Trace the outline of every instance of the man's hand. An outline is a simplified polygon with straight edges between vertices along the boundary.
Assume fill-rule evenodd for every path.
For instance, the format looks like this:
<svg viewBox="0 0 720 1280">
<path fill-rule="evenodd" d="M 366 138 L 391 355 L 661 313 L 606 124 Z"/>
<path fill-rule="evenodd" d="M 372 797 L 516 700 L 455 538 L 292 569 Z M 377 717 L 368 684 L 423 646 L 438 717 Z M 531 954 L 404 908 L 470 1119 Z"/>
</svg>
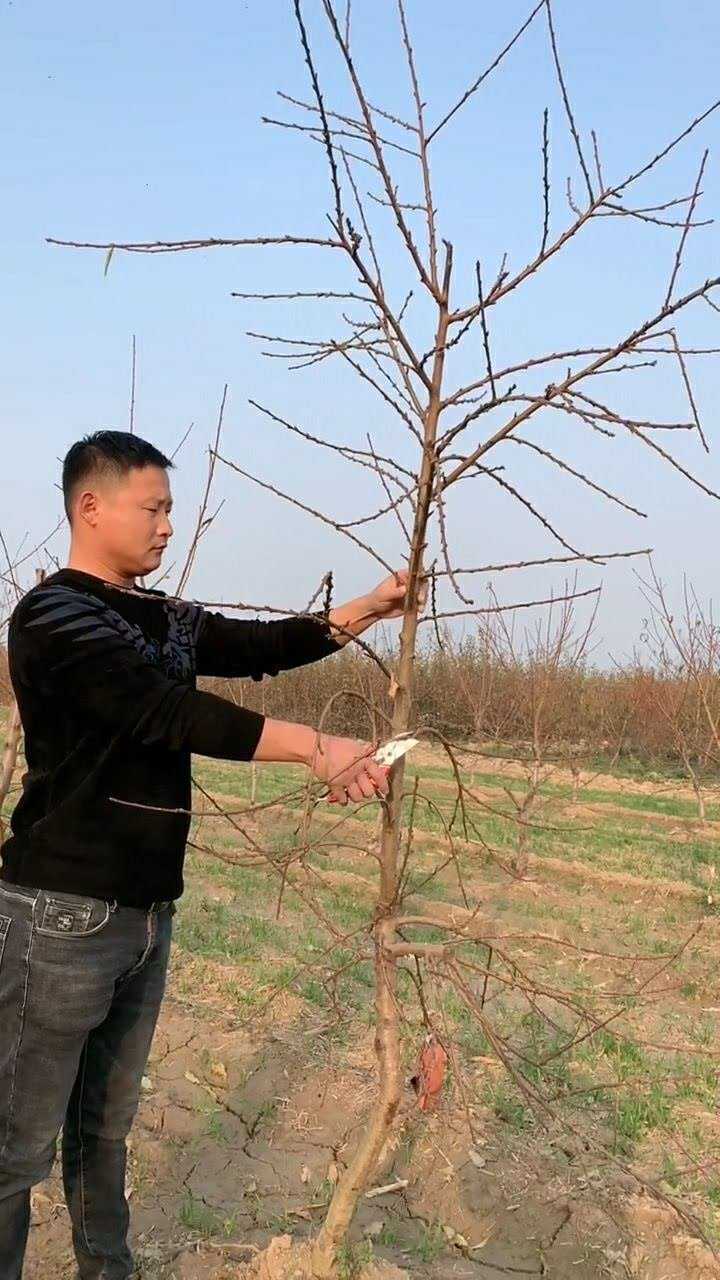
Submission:
<svg viewBox="0 0 720 1280">
<path fill-rule="evenodd" d="M 402 616 L 403 612 L 409 574 L 408 570 L 399 570 L 385 579 L 367 596 L 368 607 L 372 612 L 376 620 L 396 618 Z M 420 583 L 419 597 L 419 607 L 423 609 L 427 596 L 427 585 L 425 581 Z"/>
<path fill-rule="evenodd" d="M 372 758 L 374 748 L 366 742 L 321 733 L 306 725 L 266 718 L 253 758 L 257 761 L 299 763 L 309 767 L 318 779 L 328 784 L 330 802 L 347 805 L 348 801 L 356 803 L 386 795 L 388 791 L 387 771 Z"/>
<path fill-rule="evenodd" d="M 311 768 L 316 777 L 329 785 L 329 802 L 347 805 L 348 801 L 356 803 L 386 795 L 388 791 L 387 771 L 372 758 L 373 748 L 370 744 L 356 740 L 319 734 L 317 748 L 312 758 Z"/>
<path fill-rule="evenodd" d="M 377 622 L 400 617 L 403 613 L 409 575 L 408 570 L 402 568 L 385 579 L 371 592 L 336 608 L 329 613 L 330 626 L 335 628 L 334 637 L 339 646 L 346 644 L 353 635 L 358 635 Z M 418 599 L 419 609 L 424 608 L 427 596 L 427 582 L 422 580 L 419 588 Z"/>
</svg>

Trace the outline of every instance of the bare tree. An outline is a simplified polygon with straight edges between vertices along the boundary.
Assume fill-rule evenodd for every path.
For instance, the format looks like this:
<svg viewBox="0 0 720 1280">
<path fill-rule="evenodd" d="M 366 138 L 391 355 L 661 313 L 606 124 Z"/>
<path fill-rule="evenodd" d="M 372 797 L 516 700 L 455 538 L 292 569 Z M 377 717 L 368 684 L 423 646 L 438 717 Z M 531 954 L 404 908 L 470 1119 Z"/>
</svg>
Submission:
<svg viewBox="0 0 720 1280">
<path fill-rule="evenodd" d="M 700 821 L 705 822 L 707 793 L 716 781 L 720 758 L 720 631 L 710 611 L 704 609 L 692 587 L 685 582 L 680 618 L 676 617 L 669 607 L 665 589 L 653 570 L 651 581 L 644 584 L 644 595 L 650 606 L 650 616 L 646 624 L 644 636 L 653 672 L 652 689 L 655 704 L 667 727 L 670 741 L 694 792 Z"/>
<path fill-rule="evenodd" d="M 707 448 L 689 373 L 689 357 L 714 348 L 687 348 L 674 327 L 689 306 L 712 303 L 720 276 L 679 288 L 685 246 L 697 220 L 705 156 L 691 191 L 647 205 L 638 194 L 642 184 L 720 105 L 709 106 L 631 173 L 607 178 L 594 132 L 591 147 L 574 114 L 560 56 L 551 0 L 540 0 L 500 51 L 446 110 L 431 112 L 423 96 L 404 0 L 396 0 L 397 34 L 407 68 L 409 107 L 405 115 L 374 105 L 352 43 L 349 5 L 344 21 L 330 0 L 322 0 L 319 11 L 349 89 L 350 106 L 329 106 L 300 0 L 291 0 L 309 83 L 308 98 L 280 94 L 293 117 L 269 122 L 323 148 L 329 177 L 328 231 L 95 244 L 52 239 L 51 243 L 104 250 L 107 264 L 120 252 L 156 254 L 226 246 L 311 246 L 345 261 L 348 286 L 271 294 L 235 294 L 245 300 L 316 300 L 339 305 L 343 322 L 328 336 L 301 338 L 253 331 L 268 356 L 293 368 L 323 368 L 331 360 L 344 366 L 369 387 L 398 434 L 389 448 L 370 438 L 362 449 L 313 433 L 275 409 L 250 401 L 266 420 L 340 459 L 379 485 L 380 502 L 355 520 L 315 509 L 279 482 L 264 479 L 214 448 L 212 458 L 330 528 L 389 570 L 372 531 L 391 522 L 410 567 L 398 658 L 387 674 L 390 729 L 397 736 L 413 730 L 414 660 L 421 626 L 484 616 L 596 596 L 599 587 L 533 592 L 530 599 L 478 607 L 466 593 L 473 574 L 511 572 L 515 565 L 455 567 L 451 546 L 449 501 L 469 479 L 500 488 L 563 553 L 530 556 L 523 564 L 540 569 L 570 562 L 600 566 L 607 556 L 577 548 L 510 476 L 517 449 L 566 474 L 595 497 L 640 517 L 638 507 L 561 456 L 562 443 L 540 444 L 527 433 L 565 421 L 609 443 L 625 433 L 709 497 L 719 496 L 658 440 L 659 432 L 687 430 Z M 460 111 L 470 110 L 485 81 L 511 65 L 512 50 L 529 29 L 544 23 L 561 105 L 576 159 L 578 191 L 568 179 L 568 214 L 552 208 L 549 113 L 544 114 L 539 155 L 538 247 L 519 265 L 505 258 L 494 272 L 478 259 L 471 281 L 455 279 L 453 244 L 434 199 L 433 158 Z M 404 907 L 417 786 L 407 796 L 402 762 L 394 770 L 377 846 L 378 877 L 372 929 L 376 992 L 377 1102 L 335 1191 L 315 1247 L 312 1266 L 315 1276 L 330 1276 L 360 1195 L 383 1157 L 403 1098 L 398 971 L 406 962 L 455 987 L 474 1011 L 499 1058 L 540 1109 L 546 1104 L 520 1078 L 507 1045 L 491 1025 L 455 952 L 468 938 L 486 946 L 492 930 L 469 904 L 462 921 Z M 644 228 L 667 227 L 673 242 L 657 304 L 624 331 L 608 335 L 596 346 L 518 353 L 506 364 L 496 358 L 493 329 L 502 302 L 523 289 L 600 218 Z M 599 374 L 610 386 L 635 370 L 668 362 L 677 372 L 689 405 L 684 423 L 630 416 L 614 406 L 612 391 L 597 391 Z M 297 893 L 310 892 L 300 872 L 309 841 L 307 822 L 299 831 L 298 852 L 283 868 L 254 844 L 254 852 Z M 422 616 L 419 604 L 427 575 L 457 599 Z M 478 367 L 470 378 L 452 377 L 453 359 L 461 348 L 474 354 Z M 507 978 L 532 996 L 534 982 L 506 955 Z M 396 235 L 392 250 L 381 250 L 374 220 L 389 219 Z M 411 278 L 410 289 L 395 297 L 396 264 L 402 258 Z M 425 927 L 446 929 L 447 944 L 421 941 Z M 458 780 L 459 805 L 472 799 Z"/>
<path fill-rule="evenodd" d="M 495 653 L 497 664 L 507 672 L 513 671 L 520 675 L 523 700 L 530 723 L 530 736 L 527 743 L 515 743 L 515 757 L 520 761 L 523 772 L 523 785 L 520 791 L 507 786 L 505 790 L 515 812 L 517 839 L 516 854 L 512 869 L 517 876 L 525 876 L 528 865 L 530 824 L 540 802 L 543 789 L 560 763 L 569 755 L 579 780 L 578 743 L 569 750 L 573 727 L 577 733 L 578 719 L 571 714 L 575 709 L 567 693 L 577 677 L 581 680 L 595 621 L 595 609 L 586 625 L 578 628 L 570 588 L 566 588 L 566 597 L 557 608 L 548 607 L 544 616 L 518 638 L 503 614 L 498 615 L 495 633 Z"/>
</svg>

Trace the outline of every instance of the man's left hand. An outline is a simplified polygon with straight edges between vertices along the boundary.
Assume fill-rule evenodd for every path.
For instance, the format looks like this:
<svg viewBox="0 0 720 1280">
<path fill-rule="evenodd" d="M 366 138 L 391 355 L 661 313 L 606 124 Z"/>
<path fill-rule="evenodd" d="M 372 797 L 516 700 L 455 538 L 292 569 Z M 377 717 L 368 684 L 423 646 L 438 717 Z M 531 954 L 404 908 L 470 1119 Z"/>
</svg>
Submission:
<svg viewBox="0 0 720 1280">
<path fill-rule="evenodd" d="M 399 570 L 382 581 L 367 597 L 369 609 L 377 620 L 382 620 L 395 618 L 403 616 L 409 574 L 408 570 Z M 426 600 L 427 592 L 427 583 L 423 580 L 420 585 L 419 596 L 419 609 L 423 608 Z"/>
</svg>

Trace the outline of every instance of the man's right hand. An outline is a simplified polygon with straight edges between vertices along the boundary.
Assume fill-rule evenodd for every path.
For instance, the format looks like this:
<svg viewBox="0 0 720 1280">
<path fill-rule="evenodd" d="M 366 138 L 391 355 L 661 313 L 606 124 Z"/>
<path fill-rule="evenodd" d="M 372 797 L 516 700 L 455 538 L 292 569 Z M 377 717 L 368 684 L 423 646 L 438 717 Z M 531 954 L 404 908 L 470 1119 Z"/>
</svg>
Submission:
<svg viewBox="0 0 720 1280">
<path fill-rule="evenodd" d="M 348 802 L 359 803 L 388 794 L 387 771 L 373 759 L 373 747 L 366 742 L 318 733 L 318 745 L 310 765 L 316 778 L 329 784 L 329 802 L 345 806 Z"/>
<path fill-rule="evenodd" d="M 329 784 L 329 801 L 346 806 L 348 802 L 359 803 L 388 793 L 387 771 L 372 758 L 373 747 L 367 742 L 320 733 L 309 726 L 266 718 L 253 758 L 258 761 L 300 763 L 308 766 L 319 780 Z"/>
</svg>

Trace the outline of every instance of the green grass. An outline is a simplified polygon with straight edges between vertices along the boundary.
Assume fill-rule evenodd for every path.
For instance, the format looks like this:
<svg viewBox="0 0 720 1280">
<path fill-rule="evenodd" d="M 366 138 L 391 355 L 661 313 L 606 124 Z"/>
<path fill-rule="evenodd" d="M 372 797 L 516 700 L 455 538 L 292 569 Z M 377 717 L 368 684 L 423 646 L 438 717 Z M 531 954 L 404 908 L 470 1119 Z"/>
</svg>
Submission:
<svg viewBox="0 0 720 1280">
<path fill-rule="evenodd" d="M 347 1241 L 341 1245 L 337 1255 L 338 1273 L 338 1280 L 357 1280 L 364 1268 L 372 1262 L 373 1256 L 373 1247 L 370 1241 L 355 1242 Z"/>
<path fill-rule="evenodd" d="M 221 1145 L 225 1145 L 231 1141 L 231 1136 L 227 1131 L 221 1118 L 222 1114 L 222 1110 L 218 1108 L 210 1114 L 206 1131 L 206 1135 Z"/>
<path fill-rule="evenodd" d="M 626 817 L 610 811 L 596 820 L 563 814 L 563 805 L 571 795 L 570 787 L 549 782 L 543 787 L 531 820 L 530 843 L 534 854 L 582 860 L 599 869 L 623 871 L 653 879 L 680 879 L 699 886 L 704 884 L 704 869 L 718 860 L 714 828 L 692 829 L 692 839 L 674 839 L 666 824 L 656 830 L 649 829 L 646 821 L 654 815 L 676 817 L 680 823 L 696 816 L 693 802 L 682 798 L 591 788 L 581 792 L 581 801 L 623 810 Z M 496 814 L 474 808 L 469 838 L 477 843 L 478 837 L 503 853 L 511 854 L 517 843 L 517 825 L 511 820 L 513 809 L 503 790 L 504 786 L 520 797 L 524 785 L 521 779 L 503 779 L 494 773 L 474 773 L 473 781 L 498 793 L 492 803 Z M 432 783 L 453 781 L 451 769 L 433 765 L 422 770 L 423 788 L 433 800 L 440 814 L 422 803 L 415 808 L 415 827 L 420 836 L 441 836 L 452 821 L 455 838 L 463 839 L 462 817 L 454 802 L 453 793 Z M 204 785 L 213 790 L 222 804 L 223 794 L 249 799 L 250 778 L 247 770 L 204 760 L 197 768 Z M 302 773 L 285 766 L 262 766 L 257 801 L 264 802 L 283 795 L 302 781 Z M 428 887 L 424 883 L 420 855 L 410 882 L 426 896 L 448 898 L 451 867 Z M 354 821 L 369 827 L 375 824 L 376 812 L 371 806 L 352 815 Z M 471 861 L 484 857 L 479 843 L 475 854 L 460 853 L 460 863 L 465 871 Z M 708 818 L 720 818 L 720 806 L 708 805 Z M 302 804 L 302 798 L 287 803 L 288 813 Z M 416 773 L 410 768 L 407 775 L 409 789 Z M 407 819 L 410 801 L 407 797 L 404 812 Z"/>
<path fill-rule="evenodd" d="M 615 1131 L 622 1149 L 628 1150 L 650 1131 L 669 1124 L 673 1111 L 672 1100 L 660 1082 L 652 1084 L 646 1092 L 636 1092 L 624 1097 L 619 1098 L 615 1115 Z"/>
<path fill-rule="evenodd" d="M 578 799 L 582 803 L 616 806 L 643 814 L 653 814 L 692 819 L 697 818 L 697 807 L 693 799 L 661 794 L 649 794 L 585 786 L 580 788 Z M 281 765 L 263 765 L 258 774 L 257 803 L 263 803 L 302 786 L 305 776 L 302 771 Z M 241 766 L 231 768 L 216 761 L 202 760 L 197 770 L 199 777 L 221 790 L 227 789 L 230 794 L 250 798 L 250 771 Z M 421 772 L 410 763 L 406 770 L 407 789 L 411 790 L 416 776 L 422 781 L 424 792 L 436 802 L 444 798 L 448 814 L 452 807 L 447 801 L 447 790 L 441 786 L 433 788 L 432 783 L 454 783 L 455 775 L 449 766 L 423 766 Z M 507 790 L 521 797 L 525 786 L 523 778 L 491 772 L 465 769 L 460 773 L 466 784 L 496 791 L 501 802 Z M 572 800 L 572 788 L 570 784 L 553 781 L 551 777 L 540 788 L 540 796 L 547 800 L 553 799 L 566 802 Z M 720 821 L 720 805 L 710 802 L 711 791 L 718 786 L 718 779 L 708 784 L 707 816 L 709 820 Z M 674 779 L 681 787 L 688 782 L 681 774 Z M 426 825 L 421 815 L 420 824 Z M 231 781 L 231 789 L 226 786 Z"/>
<path fill-rule="evenodd" d="M 659 794 L 646 794 L 581 785 L 578 795 L 579 802 L 586 804 L 612 805 L 646 814 L 665 815 L 693 819 L 697 817 L 697 806 L 693 800 Z M 496 772 L 468 771 L 460 771 L 464 781 L 473 788 L 479 787 L 495 790 L 502 794 L 507 790 L 521 797 L 525 786 L 521 777 L 500 775 Z M 540 797 L 570 802 L 573 796 L 573 788 L 569 783 L 554 782 L 551 777 L 540 788 Z M 426 785 L 428 779 L 445 782 L 453 782 L 454 774 L 450 768 L 424 767 L 420 776 Z M 707 803 L 707 819 L 720 820 L 720 805 Z M 411 783 L 417 772 L 411 769 L 406 772 Z M 676 781 L 681 785 L 686 784 L 686 779 L 681 776 Z M 438 789 L 433 795 L 443 793 Z M 718 787 L 715 779 L 713 786 Z"/>
<path fill-rule="evenodd" d="M 179 944 L 187 949 L 219 959 L 237 961 L 253 959 L 269 946 L 281 943 L 286 933 L 284 926 L 259 916 L 241 914 L 222 903 L 208 901 L 195 894 L 191 886 L 184 903 L 184 910 L 177 915 L 176 938 Z"/>
<path fill-rule="evenodd" d="M 445 992 L 443 999 L 443 1008 L 451 1023 L 454 1028 L 456 1042 L 458 1046 L 468 1057 L 485 1055 L 490 1052 L 490 1046 L 486 1036 L 479 1024 L 477 1018 L 469 1006 L 458 995 L 452 988 Z"/>
<path fill-rule="evenodd" d="M 510 1086 L 503 1084 L 491 1086 L 487 1092 L 491 1108 L 496 1117 L 511 1129 L 517 1132 L 522 1132 L 527 1126 L 531 1119 L 531 1114 L 526 1105 L 522 1103 Z"/>
<path fill-rule="evenodd" d="M 440 1224 L 424 1224 L 421 1237 L 412 1250 L 419 1262 L 428 1265 L 436 1261 L 447 1248 L 447 1240 Z"/>
<path fill-rule="evenodd" d="M 200 1199 L 196 1197 L 188 1190 L 180 1209 L 180 1222 L 188 1230 L 204 1238 L 221 1235 L 229 1238 L 234 1234 L 236 1227 L 236 1216 L 223 1217 L 215 1211 L 210 1208 Z"/>
</svg>

